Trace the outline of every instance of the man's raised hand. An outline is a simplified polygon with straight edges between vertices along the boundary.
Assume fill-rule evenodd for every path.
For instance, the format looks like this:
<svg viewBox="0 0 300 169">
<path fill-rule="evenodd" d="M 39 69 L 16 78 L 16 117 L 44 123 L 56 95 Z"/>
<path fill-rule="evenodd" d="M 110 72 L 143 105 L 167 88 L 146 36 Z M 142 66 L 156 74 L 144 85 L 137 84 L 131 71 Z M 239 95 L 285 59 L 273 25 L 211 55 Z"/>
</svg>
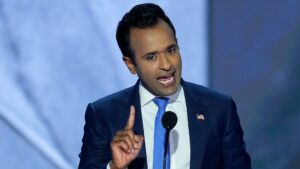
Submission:
<svg viewBox="0 0 300 169">
<path fill-rule="evenodd" d="M 141 135 L 135 135 L 133 131 L 133 129 L 135 118 L 135 110 L 134 106 L 130 106 L 130 114 L 125 127 L 124 130 L 118 131 L 114 137 L 111 143 L 112 156 L 112 160 L 110 164 L 110 168 L 113 169 L 122 169 L 127 168 L 130 163 L 136 158 L 140 151 L 143 144 L 144 137 Z"/>
</svg>

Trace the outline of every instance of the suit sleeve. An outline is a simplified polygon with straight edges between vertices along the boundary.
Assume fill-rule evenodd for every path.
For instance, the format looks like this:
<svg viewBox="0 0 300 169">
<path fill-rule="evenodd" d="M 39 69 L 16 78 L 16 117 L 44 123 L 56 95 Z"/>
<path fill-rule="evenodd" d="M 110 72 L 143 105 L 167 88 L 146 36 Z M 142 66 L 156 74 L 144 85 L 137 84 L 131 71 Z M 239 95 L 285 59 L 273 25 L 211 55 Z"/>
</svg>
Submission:
<svg viewBox="0 0 300 169">
<path fill-rule="evenodd" d="M 109 131 L 105 125 L 103 118 L 98 118 L 99 114 L 97 114 L 92 104 L 89 104 L 86 110 L 85 117 L 84 135 L 83 135 L 81 152 L 79 156 L 80 158 L 78 169 L 106 169 L 107 165 L 111 159 L 110 141 L 111 139 Z"/>
<path fill-rule="evenodd" d="M 223 163 L 224 169 L 251 169 L 251 161 L 249 156 L 247 152 L 246 151 L 245 143 L 243 139 L 243 131 L 241 127 L 239 118 L 237 112 L 236 106 L 233 100 L 229 97 L 228 99 L 229 101 L 229 107 L 227 113 L 227 119 L 226 123 L 225 130 L 222 141 Z"/>
</svg>

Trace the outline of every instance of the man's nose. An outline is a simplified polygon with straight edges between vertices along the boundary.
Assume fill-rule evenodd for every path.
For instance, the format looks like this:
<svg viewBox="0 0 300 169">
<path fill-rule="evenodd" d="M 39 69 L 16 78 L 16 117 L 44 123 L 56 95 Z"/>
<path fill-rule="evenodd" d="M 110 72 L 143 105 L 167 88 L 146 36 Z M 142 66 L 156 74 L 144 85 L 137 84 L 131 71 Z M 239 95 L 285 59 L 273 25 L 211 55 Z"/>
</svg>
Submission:
<svg viewBox="0 0 300 169">
<path fill-rule="evenodd" d="M 170 59 L 171 58 L 167 58 L 169 57 L 163 53 L 160 55 L 160 69 L 164 70 L 168 70 L 167 71 L 171 69 L 172 65 Z"/>
</svg>

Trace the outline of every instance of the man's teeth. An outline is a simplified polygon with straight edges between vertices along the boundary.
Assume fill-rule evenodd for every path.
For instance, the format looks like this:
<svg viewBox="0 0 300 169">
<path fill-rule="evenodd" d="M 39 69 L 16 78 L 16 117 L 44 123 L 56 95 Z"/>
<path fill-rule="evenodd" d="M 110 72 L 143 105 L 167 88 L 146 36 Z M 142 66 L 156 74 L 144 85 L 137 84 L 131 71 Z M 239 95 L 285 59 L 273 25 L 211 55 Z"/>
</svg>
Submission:
<svg viewBox="0 0 300 169">
<path fill-rule="evenodd" d="M 164 84 L 168 84 L 169 83 L 173 80 L 173 76 L 167 76 L 169 77 L 164 77 L 159 79 L 160 82 Z"/>
</svg>

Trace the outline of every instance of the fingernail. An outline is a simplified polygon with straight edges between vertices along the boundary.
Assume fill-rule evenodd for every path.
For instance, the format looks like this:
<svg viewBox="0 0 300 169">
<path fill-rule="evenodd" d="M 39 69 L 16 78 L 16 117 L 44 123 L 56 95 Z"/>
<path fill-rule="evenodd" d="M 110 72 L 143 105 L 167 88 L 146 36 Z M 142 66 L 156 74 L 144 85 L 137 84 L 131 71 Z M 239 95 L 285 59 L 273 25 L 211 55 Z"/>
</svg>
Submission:
<svg viewBox="0 0 300 169">
<path fill-rule="evenodd" d="M 134 145 L 134 148 L 138 148 L 138 144 L 136 142 Z"/>
</svg>

